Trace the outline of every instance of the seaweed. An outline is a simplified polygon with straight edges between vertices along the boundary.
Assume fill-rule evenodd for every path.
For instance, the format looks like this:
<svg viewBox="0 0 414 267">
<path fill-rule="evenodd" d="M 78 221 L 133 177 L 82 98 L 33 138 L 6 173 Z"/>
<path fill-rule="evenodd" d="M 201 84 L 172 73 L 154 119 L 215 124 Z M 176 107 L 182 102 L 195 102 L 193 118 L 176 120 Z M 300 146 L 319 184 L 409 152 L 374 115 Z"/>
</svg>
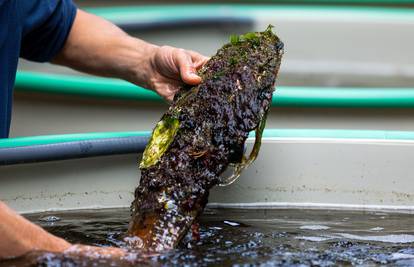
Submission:
<svg viewBox="0 0 414 267">
<path fill-rule="evenodd" d="M 283 53 L 283 44 L 269 26 L 265 31 L 250 33 L 238 36 L 232 35 L 229 43 L 223 46 L 203 67 L 199 72 L 203 82 L 197 86 L 182 89 L 177 94 L 172 104 L 155 128 L 140 165 L 141 173 L 140 183 L 135 192 L 135 199 L 132 204 L 132 216 L 128 231 L 128 235 L 140 237 L 143 249 L 158 251 L 174 248 L 184 236 L 200 215 L 207 204 L 209 191 L 213 186 L 231 184 L 245 168 L 253 162 L 259 153 L 261 137 L 264 127 Z M 255 131 L 256 141 L 253 149 L 249 156 L 244 155 L 244 144 L 251 131 Z M 231 165 L 235 171 L 228 179 L 219 177 Z"/>
</svg>

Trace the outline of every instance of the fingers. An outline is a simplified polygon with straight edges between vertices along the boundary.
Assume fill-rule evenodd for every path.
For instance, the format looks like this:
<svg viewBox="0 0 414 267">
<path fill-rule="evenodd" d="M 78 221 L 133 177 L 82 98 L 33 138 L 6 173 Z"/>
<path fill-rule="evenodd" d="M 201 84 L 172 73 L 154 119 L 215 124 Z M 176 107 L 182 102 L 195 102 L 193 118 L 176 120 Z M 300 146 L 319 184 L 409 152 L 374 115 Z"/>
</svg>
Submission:
<svg viewBox="0 0 414 267">
<path fill-rule="evenodd" d="M 192 59 L 194 65 L 197 70 L 201 68 L 209 59 L 209 57 L 204 56 L 194 51 L 188 50 L 187 52 L 189 53 Z"/>
<path fill-rule="evenodd" d="M 153 66 L 155 66 L 154 70 L 148 86 L 155 91 L 161 96 L 168 101 L 172 101 L 175 95 L 184 83 L 191 85 L 196 85 L 200 83 L 202 79 L 197 75 L 197 71 L 210 59 L 196 52 L 188 50 L 180 49 L 169 46 L 162 46 L 155 55 Z"/>
<path fill-rule="evenodd" d="M 105 256 L 109 256 L 119 258 L 125 255 L 126 251 L 122 249 L 113 247 L 100 247 L 84 245 L 76 244 L 64 251 L 64 254 L 69 255 L 82 255 L 91 258 L 99 258 Z"/>
<path fill-rule="evenodd" d="M 182 49 L 177 49 L 175 55 L 176 62 L 180 71 L 180 75 L 182 80 L 186 83 L 191 85 L 195 85 L 201 83 L 201 79 L 196 73 L 197 70 L 190 53 Z"/>
</svg>

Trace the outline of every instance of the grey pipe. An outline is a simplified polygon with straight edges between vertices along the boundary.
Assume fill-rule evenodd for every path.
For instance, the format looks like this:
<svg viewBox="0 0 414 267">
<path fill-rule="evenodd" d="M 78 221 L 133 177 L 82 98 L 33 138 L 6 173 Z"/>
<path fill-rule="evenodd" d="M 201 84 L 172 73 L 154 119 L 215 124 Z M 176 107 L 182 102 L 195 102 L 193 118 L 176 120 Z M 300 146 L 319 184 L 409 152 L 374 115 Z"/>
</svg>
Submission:
<svg viewBox="0 0 414 267">
<path fill-rule="evenodd" d="M 109 138 L 70 142 L 52 144 L 27 146 L 10 148 L 4 148 L 0 149 L 0 165 L 7 165 L 27 163 L 61 160 L 99 156 L 110 155 L 124 154 L 139 153 L 143 152 L 149 139 L 149 136 L 137 136 L 135 137 Z"/>
<path fill-rule="evenodd" d="M 254 24 L 254 20 L 252 18 L 242 17 L 221 17 L 217 18 L 196 18 L 181 20 L 173 21 L 167 20 L 169 21 L 142 22 L 132 21 L 120 22 L 116 23 L 119 27 L 126 31 L 130 32 L 139 31 L 149 31 L 160 30 L 173 29 L 177 28 L 181 29 L 197 27 L 212 27 L 222 29 L 231 29 L 231 30 L 243 28 L 252 28 Z"/>
</svg>

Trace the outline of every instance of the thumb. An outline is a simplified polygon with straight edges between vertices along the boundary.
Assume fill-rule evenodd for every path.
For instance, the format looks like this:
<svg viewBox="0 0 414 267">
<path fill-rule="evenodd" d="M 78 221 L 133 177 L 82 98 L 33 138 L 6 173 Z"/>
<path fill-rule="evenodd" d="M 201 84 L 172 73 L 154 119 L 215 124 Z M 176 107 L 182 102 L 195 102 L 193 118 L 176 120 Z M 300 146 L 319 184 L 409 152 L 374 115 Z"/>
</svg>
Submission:
<svg viewBox="0 0 414 267">
<path fill-rule="evenodd" d="M 181 49 L 179 49 L 177 55 L 176 54 L 177 64 L 179 68 L 181 78 L 183 82 L 191 85 L 196 85 L 200 83 L 201 82 L 201 78 L 196 74 L 196 67 L 193 62 L 192 59 L 191 55 L 185 51 Z"/>
</svg>

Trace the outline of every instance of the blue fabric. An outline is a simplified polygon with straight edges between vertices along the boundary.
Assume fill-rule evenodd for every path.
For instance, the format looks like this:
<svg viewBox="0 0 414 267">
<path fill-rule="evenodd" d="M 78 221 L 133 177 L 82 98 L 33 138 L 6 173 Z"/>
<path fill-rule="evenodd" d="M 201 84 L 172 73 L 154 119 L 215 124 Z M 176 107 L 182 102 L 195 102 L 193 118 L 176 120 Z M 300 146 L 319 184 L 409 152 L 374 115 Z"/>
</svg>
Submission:
<svg viewBox="0 0 414 267">
<path fill-rule="evenodd" d="M 8 137 L 11 119 L 11 112 L 13 93 L 13 89 L 19 56 L 20 57 L 33 61 L 42 62 L 50 61 L 60 50 L 63 47 L 72 25 L 76 14 L 76 7 L 71 0 L 0 0 L 0 138 L 4 138 Z"/>
</svg>

